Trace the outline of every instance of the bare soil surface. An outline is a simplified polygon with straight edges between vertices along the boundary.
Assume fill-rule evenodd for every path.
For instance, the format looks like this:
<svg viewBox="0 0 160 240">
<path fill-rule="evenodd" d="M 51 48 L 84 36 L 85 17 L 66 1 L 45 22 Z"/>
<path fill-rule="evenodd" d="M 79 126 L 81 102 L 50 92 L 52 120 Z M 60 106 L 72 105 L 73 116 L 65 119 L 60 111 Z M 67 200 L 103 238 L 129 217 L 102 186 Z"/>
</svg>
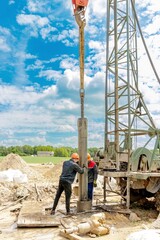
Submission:
<svg viewBox="0 0 160 240">
<path fill-rule="evenodd" d="M 87 222 L 93 214 L 104 212 L 104 210 L 98 208 L 99 204 L 103 206 L 103 187 L 100 182 L 94 192 L 94 198 L 92 211 L 87 213 L 80 213 L 76 214 L 76 209 L 78 197 L 73 192 L 71 202 L 71 207 L 75 214 L 74 216 L 65 216 L 65 198 L 63 193 L 57 208 L 56 214 L 52 216 L 53 218 L 61 223 L 59 227 L 41 228 L 17 228 L 17 220 L 20 210 L 23 205 L 24 201 L 37 201 L 42 203 L 47 207 L 46 214 L 50 214 L 50 209 L 52 206 L 54 196 L 57 188 L 62 166 L 62 163 L 57 165 L 47 164 L 27 164 L 17 155 L 15 155 L 6 157 L 6 159 L 0 163 L 0 171 L 5 170 L 12 166 L 13 169 L 19 169 L 28 176 L 28 183 L 23 184 L 19 184 L 12 182 L 0 182 L 0 239 L 13 240 L 21 239 L 22 240 L 60 240 L 67 239 L 59 235 L 60 230 L 67 227 L 71 228 L 76 226 L 81 223 Z M 130 219 L 130 215 L 116 212 L 109 206 L 119 202 L 119 198 L 111 194 L 107 199 L 106 208 L 109 211 L 105 211 L 105 220 L 104 224 L 110 229 L 110 233 L 108 235 L 98 236 L 86 234 L 81 236 L 82 239 L 88 240 L 92 238 L 103 240 L 126 240 L 128 235 L 139 230 L 150 228 L 152 222 L 156 220 L 158 213 L 156 210 L 152 201 L 142 202 L 131 206 L 131 211 L 136 214 L 134 219 Z"/>
</svg>

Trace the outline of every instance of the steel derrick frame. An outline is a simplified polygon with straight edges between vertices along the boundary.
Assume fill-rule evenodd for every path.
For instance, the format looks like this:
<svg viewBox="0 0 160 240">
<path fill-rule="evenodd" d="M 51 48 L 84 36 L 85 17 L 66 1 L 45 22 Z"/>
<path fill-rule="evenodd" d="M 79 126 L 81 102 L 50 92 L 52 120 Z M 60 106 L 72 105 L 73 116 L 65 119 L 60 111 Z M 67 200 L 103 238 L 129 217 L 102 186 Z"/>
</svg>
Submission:
<svg viewBox="0 0 160 240">
<path fill-rule="evenodd" d="M 106 75 L 105 98 L 105 141 L 104 146 L 106 154 L 109 146 L 109 142 L 114 142 L 116 165 L 117 170 L 119 170 L 119 154 L 125 150 L 128 155 L 128 164 L 130 161 L 131 150 L 137 147 L 142 141 L 138 140 L 144 135 L 147 137 L 143 141 L 143 147 L 148 147 L 147 145 L 153 140 L 155 146 L 152 158 L 152 163 L 157 148 L 160 143 L 160 131 L 156 127 L 144 101 L 143 97 L 139 89 L 138 60 L 137 40 L 139 25 L 139 22 L 137 28 L 137 17 L 135 11 L 135 0 L 107 0 L 107 8 L 106 53 Z"/>
</svg>

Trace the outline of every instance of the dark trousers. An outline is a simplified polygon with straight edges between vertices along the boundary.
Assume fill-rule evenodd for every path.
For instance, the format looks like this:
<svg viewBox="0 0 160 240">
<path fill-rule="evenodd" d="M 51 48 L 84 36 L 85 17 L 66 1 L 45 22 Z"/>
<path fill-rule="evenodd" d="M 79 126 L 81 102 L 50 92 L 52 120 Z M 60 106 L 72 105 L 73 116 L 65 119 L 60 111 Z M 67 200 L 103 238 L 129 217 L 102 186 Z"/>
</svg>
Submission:
<svg viewBox="0 0 160 240">
<path fill-rule="evenodd" d="M 91 183 L 88 183 L 88 199 L 91 200 L 92 200 L 93 196 L 93 182 L 89 182 Z"/>
<path fill-rule="evenodd" d="M 60 179 L 59 184 L 55 198 L 53 206 L 53 208 L 51 209 L 55 210 L 57 206 L 59 199 L 63 191 L 65 192 L 65 197 L 66 211 L 69 212 L 70 212 L 70 200 L 72 192 L 71 184 L 70 183 L 66 181 L 61 180 Z"/>
</svg>

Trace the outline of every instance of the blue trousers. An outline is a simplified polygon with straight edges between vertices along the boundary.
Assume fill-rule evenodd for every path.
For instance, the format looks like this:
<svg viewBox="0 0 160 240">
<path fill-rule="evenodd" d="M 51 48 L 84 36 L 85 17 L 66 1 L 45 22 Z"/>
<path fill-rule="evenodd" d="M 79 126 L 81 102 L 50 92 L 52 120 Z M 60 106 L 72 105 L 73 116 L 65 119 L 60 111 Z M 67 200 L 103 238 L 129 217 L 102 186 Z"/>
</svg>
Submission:
<svg viewBox="0 0 160 240">
<path fill-rule="evenodd" d="M 88 200 L 92 200 L 93 196 L 93 182 L 89 182 L 91 183 L 88 183 Z"/>
</svg>

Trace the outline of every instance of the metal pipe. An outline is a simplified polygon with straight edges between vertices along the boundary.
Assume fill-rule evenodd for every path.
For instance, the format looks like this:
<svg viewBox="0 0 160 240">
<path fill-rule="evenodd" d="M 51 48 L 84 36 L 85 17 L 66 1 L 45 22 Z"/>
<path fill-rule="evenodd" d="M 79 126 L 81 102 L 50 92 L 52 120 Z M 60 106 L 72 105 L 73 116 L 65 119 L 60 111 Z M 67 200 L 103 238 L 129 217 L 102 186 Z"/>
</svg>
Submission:
<svg viewBox="0 0 160 240">
<path fill-rule="evenodd" d="M 129 50 L 130 48 L 130 44 L 129 39 L 130 39 L 129 18 L 129 0 L 126 0 L 126 14 L 127 32 L 127 82 L 128 88 L 127 86 L 128 94 L 128 135 L 127 133 L 128 137 L 128 174 L 130 171 L 130 163 L 131 145 L 131 114 L 131 110 L 130 101 L 131 103 L 130 94 L 130 54 Z M 127 208 L 129 208 L 130 204 L 130 179 L 131 178 L 127 177 Z"/>
<path fill-rule="evenodd" d="M 80 70 L 80 91 L 81 107 L 81 118 L 84 118 L 84 94 L 85 96 L 84 87 L 84 25 L 82 24 L 83 25 L 79 27 L 79 54 Z"/>
<path fill-rule="evenodd" d="M 107 0 L 107 17 L 106 26 L 107 30 L 106 37 L 106 71 L 105 88 L 105 128 L 104 145 L 104 150 L 106 154 L 107 151 L 107 147 L 108 149 L 107 143 L 109 139 L 108 138 L 108 72 L 109 58 L 108 60 L 109 52 L 109 24 L 110 20 L 109 22 L 110 16 L 110 2 L 111 1 Z"/>
<path fill-rule="evenodd" d="M 117 26 L 117 0 L 115 0 L 114 3 L 114 37 L 115 53 L 115 142 L 116 160 L 116 169 L 119 170 L 119 130 L 118 132 L 119 126 L 119 111 L 118 106 L 119 108 L 118 93 L 118 44 L 117 37 L 118 33 Z"/>
<path fill-rule="evenodd" d="M 153 70 L 156 77 L 159 83 L 160 83 L 160 79 L 154 65 L 149 52 L 144 38 L 142 33 L 140 25 L 138 19 L 134 5 L 133 1 L 131 0 L 131 2 L 134 13 L 138 28 L 139 28 L 139 30 L 141 37 L 143 43 L 148 57 Z"/>
</svg>

